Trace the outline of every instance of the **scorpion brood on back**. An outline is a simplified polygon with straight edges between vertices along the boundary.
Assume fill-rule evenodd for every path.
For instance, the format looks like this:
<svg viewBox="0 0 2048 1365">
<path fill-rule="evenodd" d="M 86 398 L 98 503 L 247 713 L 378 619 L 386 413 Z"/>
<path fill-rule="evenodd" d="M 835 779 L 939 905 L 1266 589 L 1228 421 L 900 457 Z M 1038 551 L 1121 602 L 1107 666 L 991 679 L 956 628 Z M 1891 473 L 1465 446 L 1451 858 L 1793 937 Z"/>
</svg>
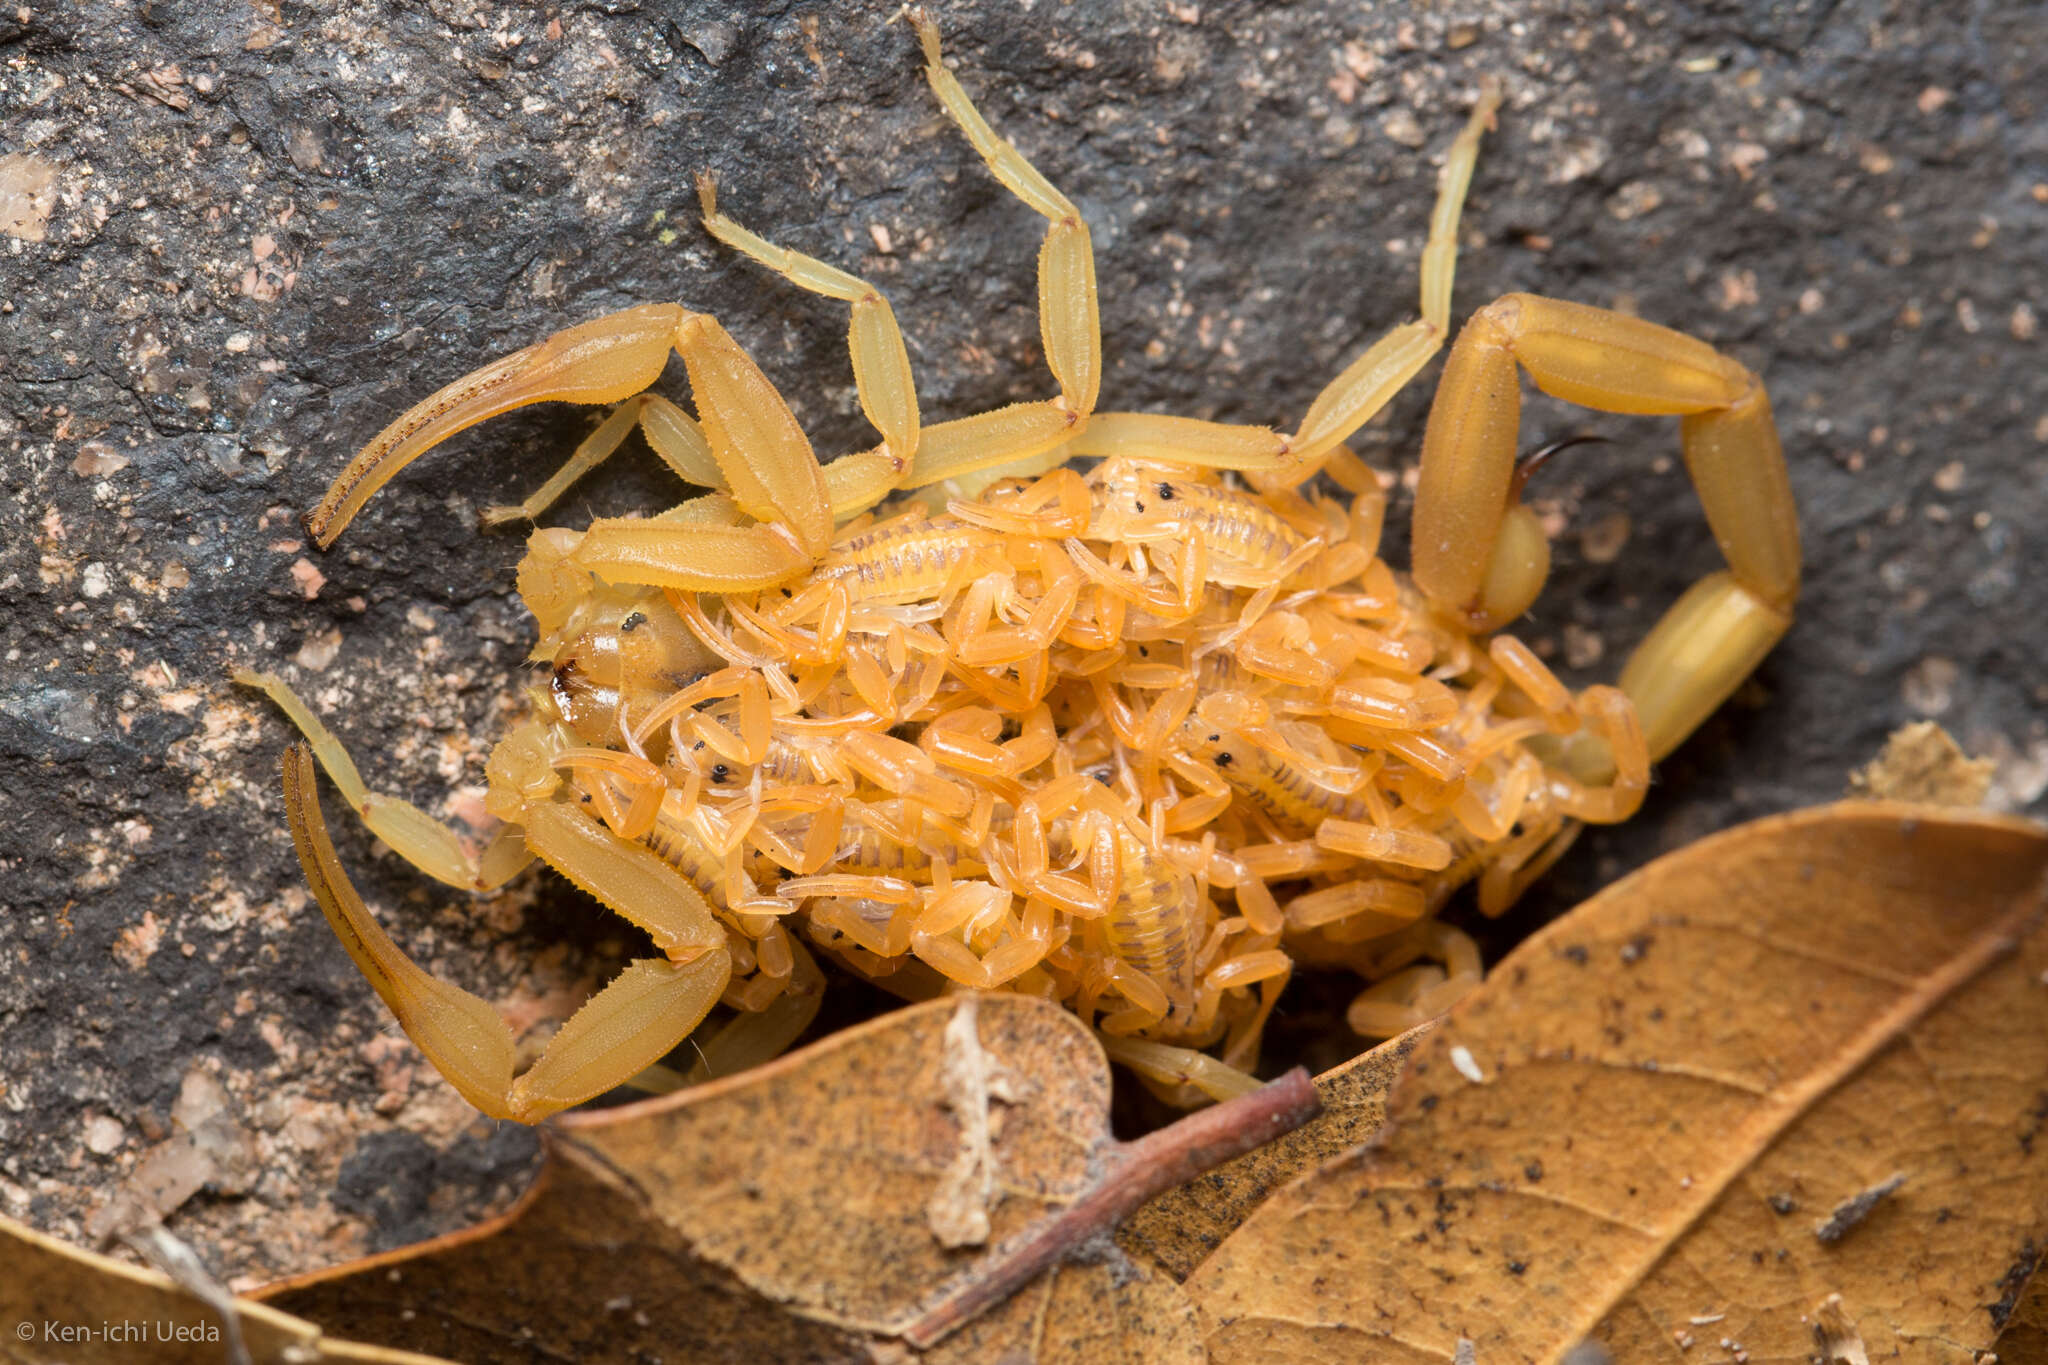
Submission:
<svg viewBox="0 0 2048 1365">
<path fill-rule="evenodd" d="M 352 461 L 307 522 L 323 548 L 398 469 L 442 440 L 501 411 L 546 399 L 620 405 L 535 496 L 486 520 L 533 518 L 636 429 L 685 482 L 715 490 L 657 515 L 534 532 L 517 583 L 540 628 L 532 714 L 491 755 L 488 805 L 506 828 L 479 856 L 416 807 L 370 792 L 341 748 L 279 678 L 247 672 L 315 743 L 286 756 L 286 802 L 302 862 L 336 933 L 426 1055 L 486 1113 L 531 1121 L 642 1074 L 724 1003 L 734 1014 L 702 1043 L 700 1070 L 732 1070 L 787 1048 L 816 1011 L 821 953 L 912 998 L 951 988 L 1014 989 L 1062 1000 L 1094 1024 L 1112 1055 L 1179 1100 L 1242 1090 L 1266 1019 L 1295 962 L 1350 965 L 1372 982 L 1350 1014 L 1360 1032 L 1384 1036 L 1441 1009 L 1479 978 L 1476 949 L 1432 914 L 1463 883 L 1498 914 L 1584 823 L 1624 820 L 1643 798 L 1650 767 L 1722 701 L 1784 633 L 1798 586 L 1798 536 L 1777 434 L 1756 377 L 1699 341 L 1616 313 L 1530 296 L 1507 296 L 1475 315 L 1452 348 L 1421 451 L 1412 582 L 1379 560 L 1383 483 L 1342 445 L 1443 347 L 1463 193 L 1498 97 L 1487 91 L 1449 155 L 1422 260 L 1421 319 L 1393 329 L 1323 390 L 1294 434 L 1166 416 L 1095 411 L 1101 364 L 1092 246 L 1074 206 L 984 122 L 940 59 L 937 30 L 915 15 L 933 91 L 1002 183 L 1049 222 L 1038 270 L 1044 349 L 1058 397 L 922 426 L 903 342 L 887 302 L 868 283 L 740 228 L 699 182 L 710 233 L 804 288 L 849 302 L 856 388 L 881 444 L 821 466 L 781 396 L 714 319 L 676 305 L 644 305 L 570 328 L 451 384 L 399 418 Z M 1536 598 L 1549 564 L 1541 525 L 1520 502 L 1518 364 L 1547 393 L 1608 412 L 1679 415 L 1687 464 L 1728 564 L 1678 601 L 1612 685 L 1572 692 L 1502 626 Z M 313 794 L 314 755 L 374 832 L 421 869 L 459 888 L 500 885 L 535 855 L 649 933 L 662 955 L 634 963 L 563 1026 L 539 1061 L 515 1080 L 513 1037 L 490 1005 L 416 968 L 377 927 L 339 869 Z M 688 368 L 697 417 L 648 392 L 673 347 Z M 1318 475 L 1348 497 L 1301 492 Z"/>
</svg>

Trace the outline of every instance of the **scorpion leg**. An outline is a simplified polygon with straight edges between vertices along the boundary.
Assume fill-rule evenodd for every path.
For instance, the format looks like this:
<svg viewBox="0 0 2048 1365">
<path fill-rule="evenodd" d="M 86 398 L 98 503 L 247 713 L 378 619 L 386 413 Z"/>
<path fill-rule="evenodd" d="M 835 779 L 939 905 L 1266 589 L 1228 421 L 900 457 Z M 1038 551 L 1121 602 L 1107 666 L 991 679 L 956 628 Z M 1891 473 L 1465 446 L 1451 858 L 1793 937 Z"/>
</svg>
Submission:
<svg viewBox="0 0 2048 1365">
<path fill-rule="evenodd" d="M 1055 547 L 1049 551 L 1040 542 L 1024 541 L 1013 553 L 1040 576 L 1042 587 L 1035 601 L 1017 601 L 1013 577 L 995 576 L 978 580 L 964 598 L 953 656 L 963 665 L 982 668 L 1012 665 L 1050 649 L 1076 607 L 1083 579 L 1066 555 Z M 1001 621 L 1005 596 L 1016 613 L 1027 616 L 1022 625 L 991 625 L 991 619 Z"/>
<path fill-rule="evenodd" d="M 789 944 L 794 961 L 789 987 L 759 1011 L 741 1013 L 718 1029 L 698 1050 L 697 1062 L 680 1079 L 682 1085 L 695 1085 L 745 1071 L 779 1057 L 793 1045 L 815 1018 L 822 1003 L 825 978 L 808 951 L 792 935 Z"/>
<path fill-rule="evenodd" d="M 710 446 L 697 423 L 673 403 L 657 394 L 643 392 L 622 404 L 579 445 L 568 460 L 545 483 L 519 505 L 495 506 L 483 511 L 480 520 L 487 528 L 515 520 L 532 521 L 556 502 L 574 482 L 611 456 L 637 426 L 655 452 L 686 484 L 721 490 L 726 485 Z"/>
<path fill-rule="evenodd" d="M 574 482 L 609 457 L 639 423 L 640 399 L 631 399 L 618 407 L 579 445 L 564 464 L 537 489 L 519 504 L 491 506 L 481 513 L 480 522 L 486 528 L 517 520 L 534 520 L 565 493 Z"/>
<path fill-rule="evenodd" d="M 1435 920 L 1422 922 L 1404 936 L 1406 942 L 1389 968 L 1422 956 L 1437 958 L 1442 964 L 1418 963 L 1388 973 L 1357 996 L 1347 1010 L 1347 1022 L 1356 1034 L 1370 1038 L 1389 1038 L 1419 1026 L 1442 1014 L 1483 980 L 1477 944 L 1463 932 Z M 1370 975 L 1381 975 L 1369 961 L 1358 965 Z"/>
<path fill-rule="evenodd" d="M 859 400 L 868 420 L 884 438 L 881 448 L 848 469 L 841 478 L 865 479 L 873 485 L 864 506 L 871 506 L 885 497 L 902 471 L 908 468 L 918 449 L 920 422 L 913 378 L 900 328 L 886 299 L 871 283 L 805 255 L 776 245 L 741 226 L 718 209 L 714 179 L 701 173 L 696 179 L 704 225 L 713 236 L 806 290 L 850 303 L 849 348 Z"/>
<path fill-rule="evenodd" d="M 714 499 L 696 498 L 660 515 L 663 519 L 709 519 L 716 506 L 739 510 L 724 491 L 728 484 L 701 426 L 680 407 L 658 394 L 642 393 L 620 405 L 543 485 L 520 504 L 490 507 L 479 518 L 486 527 L 518 520 L 532 521 L 557 501 L 573 483 L 612 455 L 636 426 L 658 457 L 686 484 L 717 490 Z M 882 451 L 871 451 L 844 456 L 822 470 L 827 498 L 835 520 L 842 521 L 871 507 L 887 495 L 906 464 Z M 735 523 L 737 516 L 721 516 L 715 519 Z"/>
<path fill-rule="evenodd" d="M 345 748 L 290 685 L 274 674 L 238 669 L 231 675 L 237 684 L 263 691 L 310 743 L 311 750 L 352 809 L 371 832 L 422 873 L 462 890 L 490 890 L 508 881 L 531 860 L 516 830 L 506 829 L 487 846 L 480 858 L 470 854 L 454 830 L 405 800 L 370 791 Z"/>
<path fill-rule="evenodd" d="M 1084 427 L 1098 397 L 1102 364 L 1095 270 L 1091 236 L 1076 207 L 1012 146 L 993 131 L 943 61 L 937 27 L 922 10 L 908 11 L 923 50 L 927 80 L 946 113 L 961 130 L 998 180 L 1050 224 L 1039 255 L 1038 272 L 1041 334 L 1047 362 L 1062 392 L 1057 400 L 1012 405 L 986 414 L 925 427 L 906 486 L 919 487 L 996 466 L 1008 465 L 1050 452 Z"/>
<path fill-rule="evenodd" d="M 654 451 L 684 482 L 724 492 L 728 485 L 711 446 L 701 427 L 676 405 L 655 394 L 642 394 L 636 401 L 641 404 L 640 428 Z M 908 462 L 889 454 L 886 449 L 843 456 L 822 470 L 826 498 L 835 522 L 843 521 L 869 508 L 886 496 Z M 914 440 L 915 411 L 913 395 L 911 416 Z"/>
<path fill-rule="evenodd" d="M 1259 1088 L 1263 1083 L 1257 1078 L 1199 1050 L 1109 1033 L 1097 1028 L 1095 1038 L 1109 1058 L 1157 1086 L 1169 1102 L 1194 1107 L 1184 1096 L 1189 1089 L 1202 1098 L 1219 1102 L 1236 1098 Z"/>
<path fill-rule="evenodd" d="M 1238 426 L 1167 416 L 1118 412 L 1101 414 L 1074 443 L 1075 454 L 1162 459 L 1249 471 L 1261 489 L 1298 484 L 1313 475 L 1353 432 L 1379 412 L 1442 347 L 1449 334 L 1449 309 L 1457 250 L 1457 231 L 1482 136 L 1491 126 L 1501 98 L 1498 87 L 1488 82 L 1450 150 L 1442 170 L 1421 263 L 1420 320 L 1398 325 L 1370 346 L 1317 395 L 1296 434 L 1287 438 L 1263 428 Z"/>
<path fill-rule="evenodd" d="M 410 960 L 375 922 L 338 863 L 319 805 L 311 750 L 295 744 L 284 760 L 284 789 L 288 818 L 301 864 L 318 902 L 347 952 L 428 1059 L 473 1106 L 492 1116 L 530 1123 L 622 1083 L 684 1038 L 717 998 L 729 973 L 729 960 L 722 945 L 686 960 L 638 960 L 566 1022 L 528 1073 L 514 1079 L 515 1036 L 488 1002 L 426 973 Z"/>
<path fill-rule="evenodd" d="M 1456 262 L 1458 228 L 1483 133 L 1491 128 L 1502 96 L 1497 84 L 1486 83 L 1465 127 L 1454 142 L 1443 167 L 1420 267 L 1420 321 L 1397 326 L 1365 351 L 1317 396 L 1290 444 L 1289 482 L 1298 482 L 1314 472 L 1336 447 L 1385 406 L 1444 344 L 1450 333 L 1449 309 Z"/>
<path fill-rule="evenodd" d="M 1730 568 L 1699 581 L 1668 611 L 1624 667 L 1622 689 L 1635 701 L 1651 758 L 1668 754 L 1746 678 L 1787 629 L 1799 582 L 1799 537 L 1789 480 L 1767 397 L 1758 377 L 1703 342 L 1668 329 L 1601 309 L 1525 295 L 1508 295 L 1474 315 L 1454 345 L 1426 430 L 1414 521 L 1414 578 L 1432 603 L 1463 612 L 1478 629 L 1501 624 L 1524 610 L 1541 589 L 1545 556 L 1530 547 L 1542 535 L 1531 512 L 1515 503 L 1514 466 L 1520 400 L 1514 367 L 1519 363 L 1545 393 L 1589 407 L 1619 413 L 1681 416 L 1681 447 L 1711 528 Z"/>
</svg>

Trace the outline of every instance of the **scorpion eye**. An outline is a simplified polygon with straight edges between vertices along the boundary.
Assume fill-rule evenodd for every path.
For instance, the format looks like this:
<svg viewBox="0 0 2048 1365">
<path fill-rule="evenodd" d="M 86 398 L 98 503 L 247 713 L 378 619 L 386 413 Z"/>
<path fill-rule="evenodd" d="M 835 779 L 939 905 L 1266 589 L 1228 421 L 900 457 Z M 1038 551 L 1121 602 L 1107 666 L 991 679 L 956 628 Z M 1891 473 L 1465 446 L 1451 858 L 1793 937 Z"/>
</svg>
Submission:
<svg viewBox="0 0 2048 1365">
<path fill-rule="evenodd" d="M 648 618 L 643 612 L 635 611 L 624 618 L 619 625 L 619 633 L 624 634 L 631 632 L 646 622 Z"/>
<path fill-rule="evenodd" d="M 1166 482 L 1162 482 L 1157 485 L 1156 492 L 1159 499 L 1163 501 L 1172 501 L 1176 496 L 1171 484 Z"/>
<path fill-rule="evenodd" d="M 1229 767 L 1233 760 L 1232 755 L 1228 752 L 1221 752 L 1216 755 L 1215 763 L 1220 768 L 1224 768 Z"/>
<path fill-rule="evenodd" d="M 1145 505 L 1143 501 L 1134 499 L 1135 510 L 1139 513 L 1145 512 Z"/>
<path fill-rule="evenodd" d="M 1207 742 L 1212 743 L 1220 742 L 1220 734 L 1210 734 L 1207 738 Z"/>
<path fill-rule="evenodd" d="M 724 783 L 730 775 L 730 769 L 728 765 L 722 762 L 713 765 L 710 772 L 711 780 L 715 783 Z"/>
</svg>

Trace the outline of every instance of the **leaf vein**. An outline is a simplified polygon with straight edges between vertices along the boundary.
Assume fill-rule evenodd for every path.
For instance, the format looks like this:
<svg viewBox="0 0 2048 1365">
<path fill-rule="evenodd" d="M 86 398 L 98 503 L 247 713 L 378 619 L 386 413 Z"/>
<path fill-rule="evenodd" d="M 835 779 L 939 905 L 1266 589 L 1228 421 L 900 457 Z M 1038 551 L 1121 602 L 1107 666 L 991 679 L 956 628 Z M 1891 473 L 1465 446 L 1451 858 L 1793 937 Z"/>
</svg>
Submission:
<svg viewBox="0 0 2048 1365">
<path fill-rule="evenodd" d="M 1901 989 L 1912 989 L 1921 978 L 1913 974 L 1890 971 L 1876 964 L 1843 957 L 1803 944 L 1767 933 L 1753 926 L 1736 922 L 1699 920 L 1689 920 L 1684 928 L 1722 933 L 1750 940 L 1767 949 L 1801 960 L 1825 965 L 1848 974 Z"/>
<path fill-rule="evenodd" d="M 1662 1235 L 1658 1230 L 1645 1228 L 1616 1215 L 1611 1215 L 1561 1195 L 1525 1186 L 1487 1185 L 1472 1183 L 1413 1184 L 1375 1183 L 1374 1190 L 1433 1195 L 1446 1193 L 1491 1194 L 1519 1197 L 1576 1211 L 1595 1221 L 1629 1231 L 1649 1240 L 1655 1240 Z"/>
</svg>

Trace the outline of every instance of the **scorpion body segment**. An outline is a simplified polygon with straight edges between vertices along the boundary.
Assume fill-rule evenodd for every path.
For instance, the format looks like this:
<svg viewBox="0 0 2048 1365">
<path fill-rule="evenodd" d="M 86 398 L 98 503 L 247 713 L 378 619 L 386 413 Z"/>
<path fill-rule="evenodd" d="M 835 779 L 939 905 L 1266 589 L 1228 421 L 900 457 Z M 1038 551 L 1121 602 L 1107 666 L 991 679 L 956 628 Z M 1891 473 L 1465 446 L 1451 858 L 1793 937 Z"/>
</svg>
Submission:
<svg viewBox="0 0 2048 1365">
<path fill-rule="evenodd" d="M 1101 926 L 1107 949 L 1126 965 L 1162 984 L 1172 1005 L 1185 1009 L 1192 1001 L 1195 961 L 1205 927 L 1194 877 L 1148 850 L 1145 843 L 1125 830 L 1117 830 L 1120 871 L 1113 900 Z"/>
<path fill-rule="evenodd" d="M 1189 743 L 1191 755 L 1208 758 L 1227 782 L 1251 804 L 1283 826 L 1297 831 L 1315 829 L 1326 819 L 1369 822 L 1374 816 L 1372 804 L 1364 797 L 1339 794 L 1313 781 L 1302 767 L 1248 742 L 1231 742 L 1216 734 Z"/>
<path fill-rule="evenodd" d="M 647 846 L 667 864 L 683 874 L 713 908 L 719 910 L 729 909 L 733 903 L 725 856 L 708 837 L 696 812 L 683 812 L 680 792 L 664 793 L 660 809 L 650 828 L 642 837 Z"/>
<path fill-rule="evenodd" d="M 1112 459 L 1100 465 L 1088 481 L 1097 501 L 1087 531 L 1088 539 L 1141 544 L 1200 540 L 1209 550 L 1208 579 L 1232 587 L 1261 587 L 1275 581 L 1280 571 L 1308 540 L 1263 501 L 1240 491 L 1185 477 L 1186 471 L 1147 462 Z"/>
<path fill-rule="evenodd" d="M 552 655 L 548 689 L 556 714 L 587 744 L 606 744 L 620 737 L 622 717 L 645 716 L 670 696 L 716 667 L 719 661 L 693 637 L 659 596 L 637 591 L 606 590 L 578 606 L 555 636 L 562 641 Z"/>
<path fill-rule="evenodd" d="M 1001 539 L 979 528 L 911 513 L 891 519 L 836 544 L 814 572 L 817 580 L 847 582 L 859 601 L 875 605 L 900 606 L 927 600 L 963 586 L 975 571 L 1000 565 Z"/>
</svg>

